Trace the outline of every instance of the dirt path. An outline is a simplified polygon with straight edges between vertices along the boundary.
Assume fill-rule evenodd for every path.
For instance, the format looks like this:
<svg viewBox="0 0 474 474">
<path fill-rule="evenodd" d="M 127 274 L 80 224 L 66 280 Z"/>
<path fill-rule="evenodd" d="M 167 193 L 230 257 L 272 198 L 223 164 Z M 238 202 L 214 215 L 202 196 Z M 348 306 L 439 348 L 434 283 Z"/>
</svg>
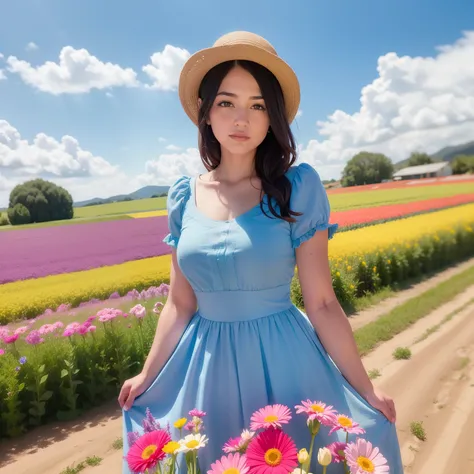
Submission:
<svg viewBox="0 0 474 474">
<path fill-rule="evenodd" d="M 474 457 L 472 453 L 472 440 L 474 430 L 474 305 L 470 305 L 442 325 L 440 329 L 421 342 L 414 341 L 430 327 L 440 323 L 446 313 L 435 312 L 392 340 L 378 348 L 363 361 L 367 368 L 379 368 L 383 374 L 375 383 L 384 389 L 395 399 L 397 408 L 397 424 L 406 474 L 446 474 L 454 472 L 465 474 L 474 474 Z M 395 361 L 390 355 L 395 347 L 409 347 L 412 352 L 411 360 Z M 425 441 L 420 441 L 411 433 L 410 426 L 411 422 L 421 422 L 427 437 Z M 458 297 L 458 303 L 474 296 L 472 287 L 470 292 Z M 451 309 L 456 308 L 453 300 Z"/>
<path fill-rule="evenodd" d="M 459 312 L 423 341 L 415 342 L 428 329 L 442 322 L 446 315 L 466 304 L 474 295 L 473 286 L 448 304 L 419 321 L 407 330 L 380 346 L 363 360 L 367 369 L 379 369 L 382 375 L 374 382 L 393 396 L 396 402 L 398 415 L 397 427 L 407 474 L 445 474 L 454 472 L 465 474 L 474 473 L 474 456 L 472 450 L 472 438 L 474 434 L 474 305 L 469 306 Z M 104 459 L 98 467 L 87 467 L 82 473 L 88 474 L 121 473 L 121 451 L 112 449 L 112 443 L 121 436 L 121 413 L 114 402 L 90 413 L 86 419 L 60 425 L 44 427 L 27 434 L 18 441 L 1 443 L 0 474 L 27 474 L 34 472 L 45 474 L 60 474 L 63 469 L 74 465 L 90 456 L 98 456 Z M 420 441 L 410 433 L 411 421 L 422 421 L 427 435 L 426 441 Z M 399 346 L 410 347 L 412 354 L 411 360 L 394 361 L 392 351 Z"/>
</svg>

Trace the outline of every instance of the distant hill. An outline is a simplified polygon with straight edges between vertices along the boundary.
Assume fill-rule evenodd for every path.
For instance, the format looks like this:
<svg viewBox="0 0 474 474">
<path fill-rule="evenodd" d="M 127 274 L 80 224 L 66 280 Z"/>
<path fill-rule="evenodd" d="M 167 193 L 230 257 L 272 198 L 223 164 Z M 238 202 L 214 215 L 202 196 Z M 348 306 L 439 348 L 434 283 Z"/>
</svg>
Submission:
<svg viewBox="0 0 474 474">
<path fill-rule="evenodd" d="M 463 155 L 474 155 L 474 141 L 472 141 L 461 145 L 446 147 L 431 155 L 435 159 L 451 162 L 456 156 Z"/>
<path fill-rule="evenodd" d="M 454 146 L 449 146 L 442 149 L 430 155 L 434 162 L 439 162 L 443 161 L 452 162 L 458 155 L 474 155 L 474 141 L 472 141 L 467 143 Z M 394 164 L 397 171 L 398 170 L 408 166 L 409 157 L 408 158 Z"/>
<path fill-rule="evenodd" d="M 131 200 L 143 199 L 150 198 L 155 195 L 160 195 L 169 192 L 169 186 L 145 186 L 131 193 L 127 194 L 116 195 L 105 198 L 93 198 L 88 200 L 80 201 L 74 203 L 74 207 L 82 207 L 87 205 L 96 204 L 101 204 L 110 203 L 118 201 L 123 201 L 124 199 Z"/>
</svg>

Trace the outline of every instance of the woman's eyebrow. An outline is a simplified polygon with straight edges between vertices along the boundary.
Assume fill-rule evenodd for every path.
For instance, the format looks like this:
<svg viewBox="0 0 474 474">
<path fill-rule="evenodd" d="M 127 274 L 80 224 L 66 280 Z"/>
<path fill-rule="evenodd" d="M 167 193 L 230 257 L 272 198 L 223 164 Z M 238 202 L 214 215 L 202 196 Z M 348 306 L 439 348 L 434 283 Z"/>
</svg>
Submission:
<svg viewBox="0 0 474 474">
<path fill-rule="evenodd" d="M 236 98 L 237 96 L 237 94 L 232 93 L 224 91 L 222 91 L 218 93 L 217 96 L 222 95 L 231 97 Z M 250 99 L 255 100 L 259 100 L 264 98 L 261 96 L 251 96 Z"/>
</svg>

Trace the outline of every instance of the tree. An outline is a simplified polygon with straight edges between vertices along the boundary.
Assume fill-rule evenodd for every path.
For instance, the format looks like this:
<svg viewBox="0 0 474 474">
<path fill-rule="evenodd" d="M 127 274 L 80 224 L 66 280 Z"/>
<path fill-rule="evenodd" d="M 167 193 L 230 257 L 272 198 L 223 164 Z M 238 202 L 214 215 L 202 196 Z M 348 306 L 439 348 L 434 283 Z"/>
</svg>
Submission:
<svg viewBox="0 0 474 474">
<path fill-rule="evenodd" d="M 433 163 L 434 161 L 430 156 L 425 153 L 412 152 L 410 156 L 408 161 L 407 166 L 415 166 Z"/>
<path fill-rule="evenodd" d="M 341 183 L 343 187 L 359 185 L 379 183 L 385 179 L 391 179 L 394 169 L 392 161 L 389 158 L 382 154 L 366 152 L 360 152 L 351 159 L 346 165 L 343 171 Z"/>
<path fill-rule="evenodd" d="M 457 174 L 474 173 L 474 156 L 458 155 L 453 161 L 451 165 L 452 167 L 453 174 Z"/>
<path fill-rule="evenodd" d="M 14 214 L 20 212 L 22 220 L 26 219 L 26 214 L 23 209 L 21 211 L 15 211 L 16 206 L 19 204 L 25 207 L 28 212 L 29 218 L 28 222 L 21 222 L 24 223 L 45 222 L 55 220 L 71 219 L 74 213 L 73 208 L 73 201 L 69 192 L 65 189 L 49 181 L 41 179 L 34 179 L 15 186 L 10 194 L 8 214 L 12 225 L 19 224 L 10 218 L 10 212 L 13 216 Z"/>
</svg>

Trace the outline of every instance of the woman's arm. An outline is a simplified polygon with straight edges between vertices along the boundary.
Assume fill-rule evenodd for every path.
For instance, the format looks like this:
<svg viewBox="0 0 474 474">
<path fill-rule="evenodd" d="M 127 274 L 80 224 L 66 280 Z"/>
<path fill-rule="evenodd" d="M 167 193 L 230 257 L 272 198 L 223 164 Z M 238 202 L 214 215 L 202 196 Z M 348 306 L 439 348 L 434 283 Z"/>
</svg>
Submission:
<svg viewBox="0 0 474 474">
<path fill-rule="evenodd" d="M 136 397 L 140 395 L 149 387 L 173 352 L 197 308 L 197 300 L 193 290 L 179 268 L 176 256 L 176 250 L 173 248 L 170 275 L 170 286 L 167 300 L 160 314 L 153 343 L 141 372 L 136 376 L 124 382 L 118 398 L 120 406 L 126 410 L 130 409 Z"/>
<path fill-rule="evenodd" d="M 196 311 L 197 307 L 197 302 L 195 294 L 191 286 L 182 273 L 177 263 L 176 250 L 173 248 L 170 275 L 170 285 L 167 300 L 160 314 L 153 343 L 143 367 L 142 372 L 146 379 L 152 381 L 157 376 L 175 348 L 191 318 Z"/>
<path fill-rule="evenodd" d="M 296 250 L 298 272 L 306 313 L 326 350 L 344 376 L 360 395 L 381 411 L 391 420 L 395 421 L 395 408 L 391 399 L 375 389 L 362 363 L 349 321 L 338 301 L 333 289 L 328 256 L 328 231 L 317 231 L 314 237 L 303 243 Z"/>
</svg>

